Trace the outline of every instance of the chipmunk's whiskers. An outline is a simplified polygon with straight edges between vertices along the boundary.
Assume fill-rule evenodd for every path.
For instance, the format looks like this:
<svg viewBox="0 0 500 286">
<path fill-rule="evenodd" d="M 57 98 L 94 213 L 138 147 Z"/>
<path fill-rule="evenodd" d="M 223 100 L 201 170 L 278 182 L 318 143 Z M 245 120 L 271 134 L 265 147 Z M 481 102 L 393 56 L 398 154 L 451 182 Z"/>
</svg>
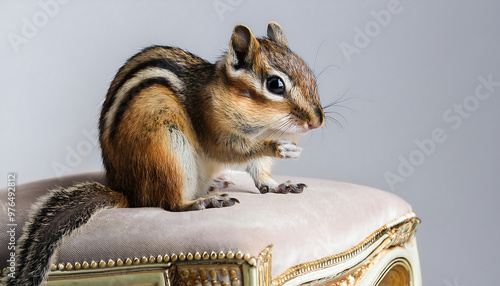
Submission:
<svg viewBox="0 0 500 286">
<path fill-rule="evenodd" d="M 252 135 L 252 139 L 254 139 L 272 130 L 272 132 L 264 137 L 264 139 L 268 139 L 271 136 L 276 132 L 276 130 L 275 126 L 282 126 L 286 121 L 290 114 L 287 114 L 266 125 L 264 125 L 260 132 L 256 133 L 253 137 Z"/>
<path fill-rule="evenodd" d="M 292 120 L 292 119 L 290 115 L 292 114 L 290 113 L 278 120 L 271 126 L 270 127 L 272 131 L 268 135 L 267 133 L 266 139 L 279 138 L 283 136 L 286 133 L 293 127 L 297 124 Z M 275 135 L 279 134 L 279 136 Z"/>
<path fill-rule="evenodd" d="M 325 110 L 333 106 L 336 106 L 349 109 L 349 110 L 353 111 L 352 109 L 346 106 L 338 104 L 354 99 L 352 98 L 344 98 L 350 89 L 350 87 L 346 89 L 346 90 L 339 98 L 328 104 L 324 106 L 322 106 L 322 109 Z"/>
</svg>

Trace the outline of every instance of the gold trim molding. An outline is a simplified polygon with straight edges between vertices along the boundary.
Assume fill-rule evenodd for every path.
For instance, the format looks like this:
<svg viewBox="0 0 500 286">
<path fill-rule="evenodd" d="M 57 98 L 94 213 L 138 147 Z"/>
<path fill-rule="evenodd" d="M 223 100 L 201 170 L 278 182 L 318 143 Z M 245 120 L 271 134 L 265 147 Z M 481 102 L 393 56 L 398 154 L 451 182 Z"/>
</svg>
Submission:
<svg viewBox="0 0 500 286">
<path fill-rule="evenodd" d="M 381 246 L 377 248 L 376 254 L 390 247 L 403 245 L 413 237 L 420 221 L 413 212 L 397 219 L 376 231 L 363 241 L 357 245 L 343 252 L 322 258 L 318 260 L 308 262 L 297 265 L 288 269 L 272 281 L 272 286 L 280 286 L 300 276 L 341 264 L 347 260 L 352 258 L 359 254 L 384 237 L 387 236 Z M 359 273 L 353 276 L 349 276 L 340 285 L 346 281 L 346 285 L 354 285 L 356 281 L 360 279 L 369 267 L 373 264 L 370 259 L 366 264 L 358 268 Z M 335 279 L 333 276 L 329 279 Z M 338 273 L 335 277 L 339 277 Z"/>
</svg>

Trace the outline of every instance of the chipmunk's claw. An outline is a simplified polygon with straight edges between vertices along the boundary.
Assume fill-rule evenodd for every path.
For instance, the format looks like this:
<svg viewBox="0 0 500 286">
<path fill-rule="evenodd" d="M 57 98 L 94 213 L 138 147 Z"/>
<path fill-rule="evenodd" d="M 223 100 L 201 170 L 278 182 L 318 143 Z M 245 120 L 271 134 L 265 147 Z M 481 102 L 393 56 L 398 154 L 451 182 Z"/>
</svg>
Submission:
<svg viewBox="0 0 500 286">
<path fill-rule="evenodd" d="M 302 193 L 303 191 L 307 186 L 306 184 L 302 183 L 295 184 L 290 181 L 286 181 L 278 186 L 278 192 L 283 193 Z"/>
<path fill-rule="evenodd" d="M 226 194 L 222 194 L 220 195 L 216 195 L 205 198 L 202 202 L 203 202 L 204 208 L 219 208 L 231 206 L 235 205 L 236 203 L 240 203 L 238 199 L 230 197 Z"/>
<path fill-rule="evenodd" d="M 282 194 L 291 193 L 302 193 L 304 189 L 308 186 L 307 185 L 303 183 L 299 183 L 295 184 L 290 181 L 287 181 L 275 187 L 271 187 L 267 185 L 262 185 L 258 188 L 261 194 L 270 193 L 284 193 Z"/>
<path fill-rule="evenodd" d="M 261 194 L 264 194 L 269 192 L 270 190 L 269 186 L 265 185 L 263 185 L 258 188 Z"/>
</svg>

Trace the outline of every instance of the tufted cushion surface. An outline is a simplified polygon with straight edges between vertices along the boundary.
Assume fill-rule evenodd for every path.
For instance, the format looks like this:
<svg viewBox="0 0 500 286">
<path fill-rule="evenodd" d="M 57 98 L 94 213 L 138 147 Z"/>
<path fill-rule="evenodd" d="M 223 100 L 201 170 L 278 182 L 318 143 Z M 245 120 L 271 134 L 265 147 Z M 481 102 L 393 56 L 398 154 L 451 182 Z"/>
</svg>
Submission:
<svg viewBox="0 0 500 286">
<path fill-rule="evenodd" d="M 100 212 L 80 231 L 64 240 L 55 257 L 55 263 L 96 261 L 122 258 L 147 257 L 175 253 L 230 251 L 248 253 L 255 257 L 269 245 L 274 244 L 272 268 L 273 278 L 295 265 L 344 251 L 359 243 L 379 228 L 412 211 L 410 205 L 396 195 L 368 187 L 345 183 L 307 178 L 274 177 L 280 182 L 287 180 L 306 183 L 309 187 L 301 194 L 260 194 L 247 174 L 234 171 L 229 173 L 229 178 L 236 184 L 225 191 L 242 202 L 232 207 L 175 213 L 156 208 L 143 208 L 111 209 Z M 104 182 L 103 173 L 89 173 L 57 179 L 51 179 L 17 186 L 16 204 L 17 238 L 21 235 L 23 225 L 31 204 L 53 186 L 69 186 L 74 183 L 91 179 Z M 0 245 L 8 245 L 6 209 L 0 219 Z M 0 253 L 0 268 L 7 267 L 8 252 L 3 249 Z M 7 189 L 1 189 L 0 193 L 1 203 L 0 208 L 6 208 Z"/>
</svg>

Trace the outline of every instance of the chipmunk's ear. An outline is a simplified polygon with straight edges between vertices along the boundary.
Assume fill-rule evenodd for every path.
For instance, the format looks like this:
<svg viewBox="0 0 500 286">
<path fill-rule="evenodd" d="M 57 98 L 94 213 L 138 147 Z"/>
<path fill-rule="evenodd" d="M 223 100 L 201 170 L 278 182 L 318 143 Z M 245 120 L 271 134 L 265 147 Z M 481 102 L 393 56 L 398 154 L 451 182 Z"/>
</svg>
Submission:
<svg viewBox="0 0 500 286">
<path fill-rule="evenodd" d="M 230 41 L 229 48 L 229 52 L 232 64 L 235 68 L 240 68 L 248 65 L 252 62 L 259 51 L 259 42 L 249 28 L 243 25 L 239 25 L 234 28 L 232 36 Z"/>
<path fill-rule="evenodd" d="M 286 47 L 287 45 L 287 41 L 286 37 L 282 28 L 278 23 L 274 22 L 269 22 L 268 26 L 267 27 L 267 35 L 269 39 L 273 41 Z"/>
</svg>

